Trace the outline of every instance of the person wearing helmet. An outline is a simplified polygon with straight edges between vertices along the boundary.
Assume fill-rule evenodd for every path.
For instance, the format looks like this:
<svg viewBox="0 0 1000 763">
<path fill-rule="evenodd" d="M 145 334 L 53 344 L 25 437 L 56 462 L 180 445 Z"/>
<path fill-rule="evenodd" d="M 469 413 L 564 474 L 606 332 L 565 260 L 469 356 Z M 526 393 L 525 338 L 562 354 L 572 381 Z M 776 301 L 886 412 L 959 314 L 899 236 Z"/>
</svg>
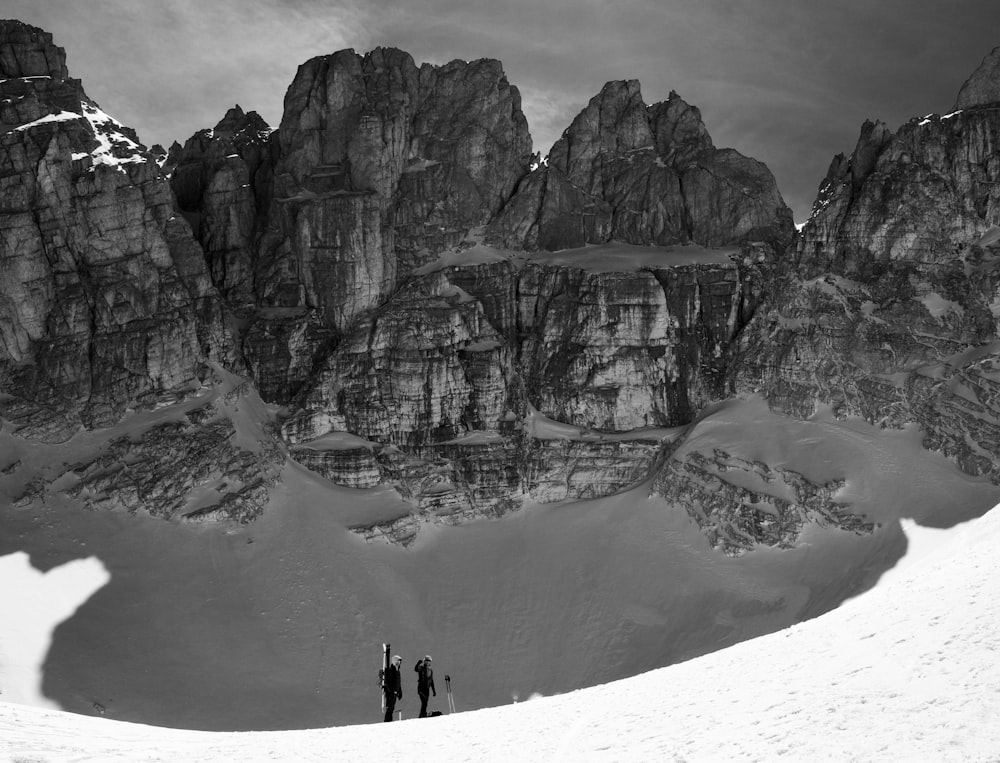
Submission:
<svg viewBox="0 0 1000 763">
<path fill-rule="evenodd" d="M 392 662 L 386 670 L 384 676 L 383 690 L 385 693 L 385 701 L 386 709 L 384 722 L 392 722 L 396 701 L 402 697 L 400 667 L 402 659 L 400 655 L 393 655 Z"/>
<path fill-rule="evenodd" d="M 430 692 L 436 697 L 436 691 L 433 678 L 433 671 L 431 666 L 432 660 L 431 656 L 427 655 L 424 659 L 417 662 L 414 669 L 418 675 L 417 689 L 421 702 L 419 717 L 422 718 L 427 717 L 427 705 Z"/>
</svg>

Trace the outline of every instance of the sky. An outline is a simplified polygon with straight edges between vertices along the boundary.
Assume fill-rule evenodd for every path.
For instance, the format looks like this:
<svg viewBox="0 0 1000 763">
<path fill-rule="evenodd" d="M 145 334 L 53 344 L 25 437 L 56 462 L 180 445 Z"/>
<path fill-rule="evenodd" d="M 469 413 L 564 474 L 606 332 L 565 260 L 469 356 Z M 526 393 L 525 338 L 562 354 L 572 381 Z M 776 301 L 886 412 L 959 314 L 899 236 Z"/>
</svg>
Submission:
<svg viewBox="0 0 1000 763">
<path fill-rule="evenodd" d="M 700 110 L 717 147 L 732 147 L 769 165 L 798 223 L 805 220 L 833 155 L 852 151 L 864 119 L 881 119 L 893 130 L 912 117 L 949 112 L 962 83 L 1000 41 L 1000 5 L 993 0 L 775 0 L 497 0 L 289 0 L 281 3 L 258 0 L 103 0 L 98 4 L 67 0 L 5 0 L 1 14 L 45 28 L 67 52 L 69 70 L 106 112 L 135 129 L 146 144 L 181 142 L 199 129 L 214 126 L 233 103 L 258 112 L 274 127 L 279 123 L 283 96 L 299 64 L 312 57 L 351 47 L 360 53 L 381 45 L 409 51 L 418 63 L 489 57 L 502 60 L 509 80 L 520 89 L 536 149 L 544 153 L 607 80 L 639 79 L 646 102 L 665 100 L 672 89 Z"/>
<path fill-rule="evenodd" d="M 464 761 L 774 761 L 995 761 L 1000 751 L 1000 576 L 994 575 L 1000 534 L 999 506 L 981 517 L 947 530 L 933 530 L 905 521 L 909 552 L 875 587 L 824 616 L 682 663 L 607 684 L 549 697 L 534 697 L 502 707 L 463 712 L 461 695 L 454 695 L 456 711 L 437 718 L 413 719 L 410 703 L 401 722 L 292 731 L 235 733 L 177 730 L 66 713 L 34 704 L 28 690 L 15 702 L 0 700 L 0 757 L 12 761 L 191 762 L 240 761 L 408 760 L 441 763 Z M 96 559 L 79 560 L 43 573 L 31 567 L 24 553 L 0 556 L 0 573 L 28 595 L 43 595 L 68 566 L 75 566 L 79 601 L 107 582 L 107 572 Z M 43 635 L 65 614 L 23 606 L 18 611 Z"/>
</svg>

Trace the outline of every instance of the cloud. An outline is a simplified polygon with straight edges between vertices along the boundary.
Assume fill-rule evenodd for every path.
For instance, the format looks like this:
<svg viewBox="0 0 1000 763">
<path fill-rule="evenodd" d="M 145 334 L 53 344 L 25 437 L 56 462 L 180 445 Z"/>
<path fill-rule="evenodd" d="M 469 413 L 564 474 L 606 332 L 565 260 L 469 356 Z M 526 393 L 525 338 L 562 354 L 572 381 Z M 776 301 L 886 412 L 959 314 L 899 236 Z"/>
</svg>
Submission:
<svg viewBox="0 0 1000 763">
<path fill-rule="evenodd" d="M 183 140 L 199 129 L 213 126 L 235 102 L 247 110 L 258 110 L 273 127 L 280 121 L 283 96 L 299 65 L 312 56 L 329 53 L 364 41 L 368 13 L 358 3 L 340 3 L 317 14 L 310 11 L 314 4 L 232 0 L 176 0 L 168 4 L 110 0 L 97 4 L 58 0 L 39 3 L 12 0 L 17 17 L 53 33 L 56 43 L 67 49 L 67 61 L 71 75 L 82 79 L 88 94 L 121 121 L 136 128 L 145 143 Z"/>
</svg>

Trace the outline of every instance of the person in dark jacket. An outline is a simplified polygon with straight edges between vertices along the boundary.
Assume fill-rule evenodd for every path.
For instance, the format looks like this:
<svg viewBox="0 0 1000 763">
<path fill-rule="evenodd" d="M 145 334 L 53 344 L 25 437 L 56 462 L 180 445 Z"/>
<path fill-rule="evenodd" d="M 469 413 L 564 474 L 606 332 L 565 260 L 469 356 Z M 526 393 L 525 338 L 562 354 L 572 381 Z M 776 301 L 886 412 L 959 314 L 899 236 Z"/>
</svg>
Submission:
<svg viewBox="0 0 1000 763">
<path fill-rule="evenodd" d="M 421 718 L 427 717 L 427 705 L 430 692 L 436 697 L 436 689 L 434 685 L 433 672 L 431 665 L 432 661 L 431 655 L 427 655 L 423 660 L 417 662 L 414 670 L 418 673 L 417 691 L 421 701 L 419 716 Z"/>
<path fill-rule="evenodd" d="M 392 663 L 385 671 L 383 683 L 383 690 L 385 694 L 385 703 L 386 709 L 384 722 L 392 722 L 396 701 L 402 697 L 400 667 L 402 658 L 398 655 L 394 655 L 392 659 Z"/>
</svg>

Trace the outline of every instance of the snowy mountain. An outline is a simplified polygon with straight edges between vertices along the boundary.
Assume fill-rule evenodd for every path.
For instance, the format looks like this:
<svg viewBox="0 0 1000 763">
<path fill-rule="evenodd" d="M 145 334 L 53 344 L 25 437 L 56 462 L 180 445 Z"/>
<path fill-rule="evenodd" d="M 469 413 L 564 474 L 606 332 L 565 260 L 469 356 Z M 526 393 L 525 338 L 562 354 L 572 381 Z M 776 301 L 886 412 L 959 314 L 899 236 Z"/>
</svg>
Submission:
<svg viewBox="0 0 1000 763">
<path fill-rule="evenodd" d="M 759 669 L 744 652 L 842 622 L 846 644 L 863 636 L 854 605 L 908 554 L 912 537 L 979 518 L 1000 500 L 1000 130 L 994 53 L 969 80 L 953 113 L 916 118 L 896 131 L 866 122 L 852 155 L 835 157 L 810 219 L 797 234 L 771 174 L 761 163 L 713 143 L 699 111 L 678 96 L 647 105 L 636 80 L 610 81 L 569 126 L 545 162 L 533 155 L 518 91 L 495 60 L 420 65 L 400 50 L 342 51 L 304 62 L 289 88 L 279 129 L 236 106 L 216 125 L 156 155 L 88 97 L 48 33 L 15 21 L 0 21 L 0 557 L 8 612 L 26 613 L 0 626 L 0 696 L 104 718 L 71 723 L 128 722 L 215 732 L 285 730 L 276 740 L 340 739 L 339 732 L 287 733 L 374 721 L 379 644 L 389 640 L 407 661 L 431 651 L 468 711 L 517 703 L 482 716 L 547 754 L 568 738 L 529 723 L 533 708 L 564 703 L 597 730 L 619 717 L 675 729 L 649 744 L 701 745 L 687 736 L 714 697 L 684 671 L 714 651 L 732 682 L 731 654 Z M 823 677 L 815 690 L 844 701 L 826 667 L 848 658 L 810 641 L 784 659 Z M 925 732 L 936 752 L 985 753 L 955 710 L 944 728 Z M 887 691 L 879 662 L 844 664 L 850 691 Z M 663 722 L 645 686 L 664 680 L 686 689 Z M 992 698 L 961 682 L 938 693 L 957 708 L 966 692 L 989 714 Z M 785 719 L 824 703 L 772 702 Z M 448 734 L 481 733 L 455 719 L 436 720 Z M 14 726 L 31 729 L 32 709 L 11 709 Z M 632 690 L 649 709 L 615 698 Z"/>
</svg>

